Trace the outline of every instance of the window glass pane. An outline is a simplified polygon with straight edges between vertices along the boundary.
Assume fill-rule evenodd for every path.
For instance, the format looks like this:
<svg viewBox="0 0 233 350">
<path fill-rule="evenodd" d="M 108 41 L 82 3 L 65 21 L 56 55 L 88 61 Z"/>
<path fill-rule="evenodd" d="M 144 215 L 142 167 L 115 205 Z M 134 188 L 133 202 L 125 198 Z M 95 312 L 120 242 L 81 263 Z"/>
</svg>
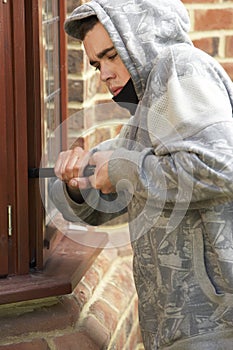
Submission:
<svg viewBox="0 0 233 350">
<path fill-rule="evenodd" d="M 43 114 L 43 153 L 41 167 L 53 167 L 58 154 L 61 149 L 61 139 L 57 134 L 55 138 L 55 131 L 61 122 L 61 107 L 60 64 L 60 39 L 59 32 L 60 28 L 59 7 L 59 0 L 43 0 L 42 28 L 43 38 L 43 56 L 44 60 L 43 65 L 43 99 L 44 103 Z M 44 204 L 46 208 L 46 212 L 50 214 L 49 202 L 47 196 L 46 190 L 43 196 Z M 47 180 L 43 180 L 45 190 L 47 187 Z M 47 215 L 46 219 L 46 223 L 48 223 L 49 219 Z"/>
</svg>

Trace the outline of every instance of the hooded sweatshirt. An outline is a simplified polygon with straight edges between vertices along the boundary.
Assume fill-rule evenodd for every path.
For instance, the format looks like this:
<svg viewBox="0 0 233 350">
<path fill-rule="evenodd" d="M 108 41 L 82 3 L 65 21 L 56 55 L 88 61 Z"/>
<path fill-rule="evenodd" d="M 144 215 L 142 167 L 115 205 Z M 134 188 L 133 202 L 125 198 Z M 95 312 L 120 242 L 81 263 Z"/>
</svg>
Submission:
<svg viewBox="0 0 233 350">
<path fill-rule="evenodd" d="M 233 335 L 233 181 L 233 123 L 232 119 L 233 99 L 232 82 L 223 69 L 214 59 L 193 46 L 188 35 L 190 24 L 186 9 L 180 0 L 94 0 L 76 8 L 65 24 L 66 33 L 79 39 L 79 19 L 96 14 L 109 34 L 118 53 L 130 73 L 139 101 L 135 114 L 121 132 L 118 138 L 98 146 L 95 150 L 114 149 L 109 165 L 109 178 L 118 190 L 118 197 L 105 196 L 93 189 L 84 193 L 85 203 L 79 205 L 69 197 L 66 186 L 58 180 L 52 185 L 50 193 L 53 201 L 66 219 L 72 221 L 83 221 L 93 225 L 99 225 L 124 212 L 128 212 L 131 241 L 134 254 L 134 277 L 139 299 L 139 319 L 145 350 L 165 349 L 186 350 L 228 350 L 232 349 Z"/>
</svg>

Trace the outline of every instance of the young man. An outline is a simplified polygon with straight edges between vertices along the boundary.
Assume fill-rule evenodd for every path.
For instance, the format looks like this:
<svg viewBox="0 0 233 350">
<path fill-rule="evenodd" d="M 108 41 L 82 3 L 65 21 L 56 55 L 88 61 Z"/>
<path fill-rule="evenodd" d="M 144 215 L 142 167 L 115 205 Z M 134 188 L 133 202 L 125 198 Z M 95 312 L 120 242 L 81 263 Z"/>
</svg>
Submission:
<svg viewBox="0 0 233 350">
<path fill-rule="evenodd" d="M 134 256 L 134 276 L 139 299 L 139 313 L 141 330 L 146 350 L 164 349 L 179 350 L 231 350 L 233 339 L 233 248 L 232 240 L 233 226 L 233 124 L 232 117 L 233 95 L 232 82 L 216 61 L 193 46 L 188 36 L 189 20 L 186 10 L 179 0 L 94 0 L 77 8 L 67 20 L 65 26 L 67 33 L 83 41 L 90 63 L 100 70 L 100 76 L 116 99 L 125 95 L 125 102 L 129 101 L 128 89 L 137 106 L 135 113 L 118 138 L 87 152 L 79 148 L 61 153 L 54 169 L 59 179 L 51 187 L 51 195 L 54 202 L 68 220 L 82 220 L 90 224 L 98 225 L 128 210 L 130 231 Z M 95 174 L 87 178 L 82 177 L 84 168 L 88 163 L 96 167 Z M 113 202 L 113 210 L 108 210 Z M 117 200 L 114 194 L 118 190 Z M 104 205 L 109 198 L 109 205 Z"/>
</svg>

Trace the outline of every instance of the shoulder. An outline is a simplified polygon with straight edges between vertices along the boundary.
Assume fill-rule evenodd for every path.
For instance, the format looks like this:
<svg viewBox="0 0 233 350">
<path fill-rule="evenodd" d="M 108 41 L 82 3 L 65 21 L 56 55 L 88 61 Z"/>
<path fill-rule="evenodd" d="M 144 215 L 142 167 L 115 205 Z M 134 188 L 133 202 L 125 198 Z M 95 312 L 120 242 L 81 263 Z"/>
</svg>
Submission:
<svg viewBox="0 0 233 350">
<path fill-rule="evenodd" d="M 162 69 L 166 71 L 169 80 L 172 75 L 181 76 L 201 75 L 206 76 L 211 72 L 212 75 L 214 71 L 222 71 L 222 68 L 218 62 L 212 57 L 203 51 L 191 45 L 185 44 L 176 44 L 169 47 L 160 52 L 158 56 L 157 61 L 152 70 L 151 73 L 161 73 Z"/>
<path fill-rule="evenodd" d="M 224 91 L 227 78 L 227 76 L 225 72 L 218 62 L 212 57 L 191 45 L 183 44 L 176 44 L 161 51 L 157 58 L 148 78 L 145 96 L 152 94 L 157 98 L 161 97 L 167 90 L 169 82 L 174 79 L 180 81 L 188 78 L 190 84 L 194 78 L 194 80 L 203 81 L 204 85 L 208 80 L 211 84 L 218 85 Z"/>
</svg>

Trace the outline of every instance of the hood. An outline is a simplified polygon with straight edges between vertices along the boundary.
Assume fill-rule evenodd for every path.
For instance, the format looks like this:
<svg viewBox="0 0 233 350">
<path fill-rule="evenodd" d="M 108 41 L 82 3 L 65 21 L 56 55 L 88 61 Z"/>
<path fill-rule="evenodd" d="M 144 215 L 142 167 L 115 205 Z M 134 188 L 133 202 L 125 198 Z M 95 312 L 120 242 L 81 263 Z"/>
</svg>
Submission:
<svg viewBox="0 0 233 350">
<path fill-rule="evenodd" d="M 69 35 L 79 39 L 78 20 L 92 15 L 96 15 L 107 31 L 117 51 L 128 70 L 132 78 L 137 95 L 140 101 L 144 93 L 148 76 L 160 51 L 169 46 L 179 43 L 185 43 L 192 44 L 188 34 L 190 23 L 187 11 L 180 0 L 93 0 L 83 5 L 77 7 L 67 19 L 65 23 L 65 30 Z"/>
</svg>

